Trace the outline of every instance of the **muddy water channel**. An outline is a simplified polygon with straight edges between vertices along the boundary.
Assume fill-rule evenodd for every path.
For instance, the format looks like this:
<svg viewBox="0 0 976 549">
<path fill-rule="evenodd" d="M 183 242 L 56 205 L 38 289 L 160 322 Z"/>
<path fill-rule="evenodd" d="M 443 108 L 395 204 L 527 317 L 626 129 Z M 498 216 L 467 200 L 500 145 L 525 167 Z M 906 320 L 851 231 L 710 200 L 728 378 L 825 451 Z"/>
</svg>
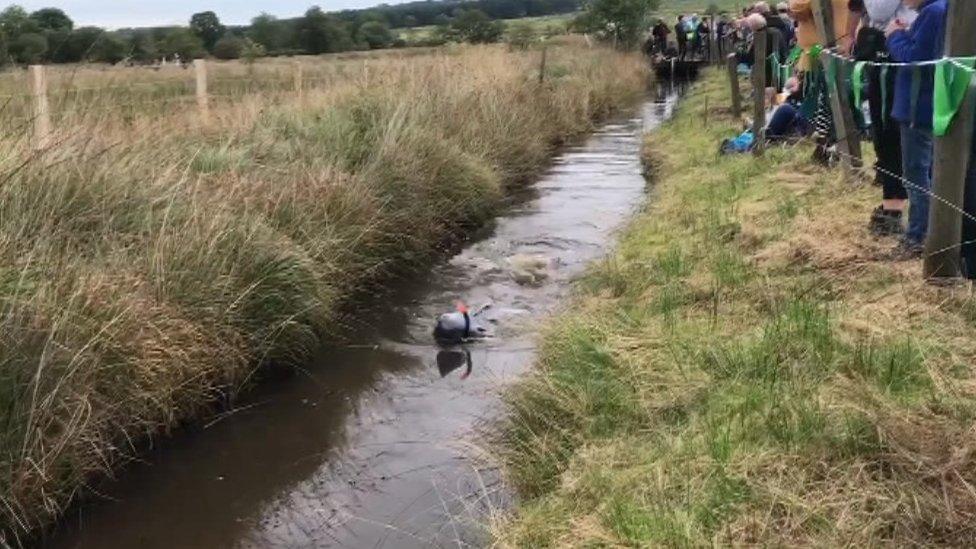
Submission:
<svg viewBox="0 0 976 549">
<path fill-rule="evenodd" d="M 104 496 L 77 508 L 47 546 L 92 548 L 335 547 L 413 547 L 481 545 L 483 535 L 476 526 L 491 510 L 506 506 L 507 496 L 496 472 L 474 460 L 477 430 L 499 415 L 499 390 L 532 366 L 538 321 L 559 307 L 569 291 L 569 282 L 605 254 L 615 232 L 644 201 L 646 188 L 639 160 L 641 135 L 671 115 L 679 94 L 668 86 L 637 109 L 609 122 L 586 140 L 561 152 L 545 175 L 527 193 L 456 256 L 398 289 L 388 303 L 365 316 L 350 346 L 325 350 L 315 364 L 287 380 L 267 382 L 232 413 L 169 441 L 106 488 Z M 473 306 L 492 303 L 485 313 L 495 337 L 463 348 L 444 350 L 432 343 L 433 320 L 460 297 Z M 516 283 L 508 258 L 520 255 L 543 256 L 549 261 L 548 276 L 539 286 Z"/>
</svg>

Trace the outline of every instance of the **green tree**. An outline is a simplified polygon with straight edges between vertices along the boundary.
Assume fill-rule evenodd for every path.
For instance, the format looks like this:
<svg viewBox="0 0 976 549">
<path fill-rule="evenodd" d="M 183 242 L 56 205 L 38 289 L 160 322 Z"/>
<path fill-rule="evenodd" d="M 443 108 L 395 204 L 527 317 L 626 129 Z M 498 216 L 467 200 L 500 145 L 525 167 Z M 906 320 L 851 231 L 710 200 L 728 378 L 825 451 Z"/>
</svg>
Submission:
<svg viewBox="0 0 976 549">
<path fill-rule="evenodd" d="M 475 9 L 461 10 L 450 23 L 453 39 L 473 43 L 491 43 L 499 41 L 504 33 L 504 25 L 499 21 L 493 21 L 482 11 Z"/>
<path fill-rule="evenodd" d="M 538 39 L 534 24 L 524 21 L 511 24 L 507 33 L 507 42 L 513 48 L 525 50 L 534 42 Z"/>
<path fill-rule="evenodd" d="M 74 29 L 74 24 L 70 17 L 63 11 L 57 8 L 44 8 L 33 12 L 29 15 L 29 19 L 35 23 L 41 30 L 54 31 L 70 31 Z"/>
<path fill-rule="evenodd" d="M 250 69 L 258 58 L 264 57 L 267 53 L 267 51 L 263 45 L 254 41 L 249 38 L 245 38 L 243 48 L 241 52 L 241 57 Z"/>
<path fill-rule="evenodd" d="M 81 27 L 70 32 L 54 31 L 47 33 L 49 48 L 49 59 L 56 63 L 76 63 L 88 59 L 95 45 L 105 32 L 101 29 L 96 27 Z"/>
<path fill-rule="evenodd" d="M 357 35 L 358 41 L 367 45 L 371 49 L 380 49 L 389 47 L 392 43 L 394 39 L 388 24 L 378 21 L 367 21 L 360 26 Z"/>
<path fill-rule="evenodd" d="M 141 31 L 137 31 L 131 35 L 129 42 L 130 55 L 136 60 L 144 63 L 153 61 L 160 56 L 160 51 L 157 43 L 151 32 Z"/>
<path fill-rule="evenodd" d="M 12 42 L 21 35 L 27 33 L 40 33 L 42 30 L 36 22 L 30 18 L 27 12 L 21 7 L 17 5 L 12 5 L 0 12 L 0 31 Z"/>
<path fill-rule="evenodd" d="M 187 61 L 206 56 L 206 50 L 202 41 L 197 35 L 188 29 L 184 28 L 173 28 L 166 36 L 161 44 L 160 53 L 168 57 L 178 55 L 182 61 Z"/>
<path fill-rule="evenodd" d="M 214 45 L 213 54 L 216 58 L 224 60 L 231 60 L 240 58 L 245 47 L 245 40 L 239 37 L 231 35 L 225 35 Z"/>
<path fill-rule="evenodd" d="M 108 33 L 103 33 L 93 45 L 88 56 L 89 60 L 96 62 L 112 64 L 116 64 L 124 60 L 131 55 L 131 47 L 122 38 L 114 34 Z"/>
<path fill-rule="evenodd" d="M 10 47 L 10 53 L 17 62 L 23 64 L 37 64 L 43 61 L 48 51 L 48 42 L 46 37 L 42 34 L 34 32 L 28 32 L 20 35 L 11 42 Z"/>
<path fill-rule="evenodd" d="M 353 49 L 354 44 L 348 31 L 342 22 L 327 14 L 320 8 L 316 6 L 309 9 L 304 16 L 297 23 L 298 40 L 300 47 L 310 54 L 317 54 L 337 52 Z"/>
<path fill-rule="evenodd" d="M 47 63 L 55 63 L 72 62 L 66 58 L 65 53 L 72 31 L 68 30 L 44 30 L 39 34 L 43 34 L 47 40 L 48 46 L 47 51 L 42 62 Z"/>
<path fill-rule="evenodd" d="M 589 0 L 586 4 L 583 12 L 574 22 L 574 27 L 578 30 L 595 34 L 612 42 L 619 47 L 633 47 L 638 43 L 644 31 L 648 26 L 648 16 L 659 4 L 658 0 Z"/>
<path fill-rule="evenodd" d="M 201 39 L 206 50 L 212 52 L 217 42 L 224 34 L 226 29 L 221 23 L 216 14 L 212 10 L 193 14 L 190 21 L 190 29 L 195 35 Z"/>
<path fill-rule="evenodd" d="M 7 37 L 0 31 L 0 67 L 5 67 L 11 64 L 13 60 L 9 52 L 9 41 Z"/>
<path fill-rule="evenodd" d="M 261 45 L 268 51 L 277 51 L 287 47 L 291 41 L 289 24 L 279 20 L 274 16 L 266 13 L 263 13 L 252 19 L 250 28 L 248 30 L 248 37 L 256 43 Z"/>
</svg>

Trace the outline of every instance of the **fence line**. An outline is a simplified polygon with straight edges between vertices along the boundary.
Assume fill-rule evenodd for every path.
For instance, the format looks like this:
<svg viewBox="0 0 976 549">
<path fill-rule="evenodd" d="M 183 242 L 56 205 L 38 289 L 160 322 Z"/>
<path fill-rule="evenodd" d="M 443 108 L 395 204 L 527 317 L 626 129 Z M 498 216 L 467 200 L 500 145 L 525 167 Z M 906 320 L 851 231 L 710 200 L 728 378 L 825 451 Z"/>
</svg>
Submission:
<svg viewBox="0 0 976 549">
<path fill-rule="evenodd" d="M 960 277 L 962 273 L 961 247 L 975 242 L 962 242 L 963 219 L 976 223 L 976 216 L 965 211 L 966 182 L 971 160 L 976 122 L 976 79 L 971 63 L 976 50 L 976 2 L 950 2 L 944 56 L 940 59 L 910 63 L 882 63 L 854 61 L 837 52 L 830 11 L 821 0 L 815 0 L 812 5 L 818 32 L 826 43 L 820 58 L 825 73 L 832 118 L 837 135 L 836 151 L 847 171 L 864 173 L 879 172 L 899 179 L 906 187 L 925 194 L 934 199 L 929 214 L 929 230 L 924 251 L 924 277 L 929 280 Z M 932 189 L 925 189 L 904 177 L 889 173 L 879 167 L 864 168 L 860 152 L 860 129 L 854 124 L 854 108 L 861 109 L 863 105 L 852 105 L 852 97 L 859 99 L 864 66 L 907 68 L 947 65 L 969 77 L 957 110 L 949 116 L 947 132 L 935 131 Z M 770 60 L 776 65 L 775 72 L 782 73 L 777 55 L 765 56 L 765 33 L 757 32 L 754 38 L 755 60 L 752 71 L 754 86 L 754 116 L 757 121 L 765 118 L 765 73 Z M 729 65 L 732 112 L 737 117 L 741 102 L 737 70 L 733 70 L 733 60 L 730 55 Z M 755 129 L 754 136 L 756 145 L 762 147 L 765 141 L 761 130 Z"/>
<path fill-rule="evenodd" d="M 25 114 L 6 118 L 24 122 L 31 132 L 31 141 L 35 150 L 42 150 L 48 147 L 54 126 L 54 117 L 64 111 L 52 108 L 52 102 L 59 107 L 73 102 L 83 106 L 85 114 L 119 112 L 132 107 L 152 105 L 162 106 L 196 103 L 196 115 L 204 126 L 212 121 L 211 107 L 213 99 L 234 99 L 259 91 L 272 91 L 278 93 L 294 93 L 302 97 L 307 87 L 336 82 L 336 75 L 326 76 L 316 70 L 312 76 L 306 75 L 304 64 L 298 61 L 292 63 L 289 71 L 276 71 L 272 77 L 238 76 L 214 76 L 210 70 L 210 63 L 205 60 L 195 60 L 192 77 L 152 82 L 136 82 L 105 86 L 67 87 L 61 90 L 51 88 L 48 66 L 34 65 L 28 67 L 28 88 L 25 93 L 0 95 L 0 101 L 5 109 L 16 101 L 24 100 Z M 104 106 L 92 106 L 99 101 L 96 94 L 106 92 L 125 92 L 138 98 L 122 102 L 114 101 Z M 244 83 L 243 90 L 232 89 L 224 93 L 222 88 Z M 91 93 L 91 104 L 85 104 L 84 95 Z"/>
</svg>

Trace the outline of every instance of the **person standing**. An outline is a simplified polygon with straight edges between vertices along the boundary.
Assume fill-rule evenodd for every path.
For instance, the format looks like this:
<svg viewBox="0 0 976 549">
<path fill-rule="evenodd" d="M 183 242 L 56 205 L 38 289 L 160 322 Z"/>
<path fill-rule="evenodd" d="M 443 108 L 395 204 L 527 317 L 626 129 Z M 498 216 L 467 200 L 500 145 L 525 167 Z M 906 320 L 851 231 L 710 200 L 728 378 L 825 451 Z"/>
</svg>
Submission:
<svg viewBox="0 0 976 549">
<path fill-rule="evenodd" d="M 652 30 L 652 34 L 654 45 L 656 49 L 656 53 L 662 54 L 667 51 L 668 37 L 671 31 L 663 19 L 658 19 L 656 24 Z"/>
<path fill-rule="evenodd" d="M 729 23 L 726 15 L 722 14 L 716 25 L 716 40 L 718 40 L 718 52 L 723 59 L 726 53 L 725 49 L 726 39 L 729 32 Z"/>
<path fill-rule="evenodd" d="M 755 52 L 756 46 L 755 42 L 758 38 L 758 31 L 765 29 L 766 51 L 768 55 L 775 53 L 783 60 L 788 53 L 787 45 L 779 29 L 768 26 L 766 18 L 757 12 L 744 19 L 741 23 L 753 33 L 753 42 L 749 50 L 740 56 L 739 61 L 751 66 L 755 63 L 767 62 L 767 59 L 757 59 Z M 767 95 L 771 98 L 777 90 L 772 88 L 774 71 L 767 69 L 765 86 Z"/>
<path fill-rule="evenodd" d="M 793 20 L 790 16 L 790 5 L 785 2 L 781 2 L 776 5 L 776 14 L 783 22 L 783 26 L 782 30 L 786 33 L 786 39 L 789 43 L 791 48 L 793 47 L 793 43 L 796 42 L 796 28 L 793 23 Z"/>
<path fill-rule="evenodd" d="M 892 115 L 901 125 L 902 169 L 909 196 L 909 215 L 907 231 L 895 252 L 895 258 L 904 259 L 921 257 L 927 233 L 932 178 L 933 146 L 932 128 L 934 95 L 934 66 L 903 67 L 897 74 Z M 914 63 L 936 60 L 943 56 L 947 11 L 947 0 L 902 0 L 903 6 L 918 10 L 918 17 L 909 29 L 907 22 L 895 18 L 886 27 L 887 46 L 894 61 L 902 63 Z"/>
<path fill-rule="evenodd" d="M 867 95 L 870 110 L 872 139 L 877 158 L 875 165 L 875 181 L 882 189 L 882 203 L 871 213 L 869 229 L 878 236 L 899 235 L 903 233 L 902 218 L 908 204 L 908 194 L 901 180 L 903 175 L 902 164 L 901 131 L 900 124 L 891 117 L 895 95 L 883 91 L 894 89 L 898 68 L 867 65 L 865 72 L 868 80 Z M 884 31 L 892 21 L 897 19 L 907 23 L 913 22 L 917 14 L 912 10 L 902 5 L 901 0 L 849 0 L 849 8 L 853 15 L 852 19 L 861 22 L 853 50 L 855 60 L 876 63 L 890 63 L 892 59 L 887 47 Z"/>
<path fill-rule="evenodd" d="M 708 59 L 710 55 L 711 41 L 712 40 L 711 33 L 711 22 L 708 17 L 704 17 L 698 25 L 696 33 L 698 41 L 698 45 L 699 53 L 703 59 Z"/>
<path fill-rule="evenodd" d="M 781 37 L 784 41 L 783 48 L 788 51 L 790 45 L 794 39 L 793 25 L 783 18 L 777 13 L 773 12 L 768 2 L 763 2 L 755 3 L 755 11 L 761 15 L 766 19 L 767 25 L 770 29 L 777 29 Z"/>
<path fill-rule="evenodd" d="M 678 15 L 677 19 L 677 23 L 675 26 L 675 31 L 678 50 L 678 57 L 680 60 L 684 60 L 687 54 L 688 45 L 687 42 L 687 29 L 685 23 L 685 15 Z"/>
</svg>

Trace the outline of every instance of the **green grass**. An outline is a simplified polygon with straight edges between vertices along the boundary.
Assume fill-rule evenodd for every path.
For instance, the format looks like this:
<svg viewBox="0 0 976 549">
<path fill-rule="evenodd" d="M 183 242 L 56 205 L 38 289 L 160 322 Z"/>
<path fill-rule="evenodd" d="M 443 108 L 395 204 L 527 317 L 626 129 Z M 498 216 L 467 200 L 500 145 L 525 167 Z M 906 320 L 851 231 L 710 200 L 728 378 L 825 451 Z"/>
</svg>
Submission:
<svg viewBox="0 0 976 549">
<path fill-rule="evenodd" d="M 651 207 L 632 222 L 614 253 L 582 282 L 575 306 L 554 321 L 543 339 L 537 371 L 506 394 L 509 413 L 497 430 L 497 456 L 520 495 L 518 509 L 493 523 L 497 544 L 522 547 L 809 545 L 965 544 L 976 502 L 967 488 L 976 477 L 976 463 L 966 457 L 976 395 L 972 385 L 976 340 L 971 336 L 972 297 L 925 287 L 915 268 L 869 259 L 884 242 L 873 241 L 862 227 L 878 196 L 868 184 L 854 188 L 838 174 L 810 165 L 808 148 L 772 148 L 764 158 L 715 156 L 716 144 L 739 126 L 717 111 L 727 99 L 723 74 L 710 71 L 680 107 L 674 121 L 647 137 L 647 157 L 653 160 L 656 186 Z M 714 109 L 705 127 L 704 97 Z"/>
<path fill-rule="evenodd" d="M 557 35 L 566 33 L 570 21 L 574 18 L 576 14 L 558 14 L 546 16 L 527 17 L 516 19 L 502 20 L 507 34 L 514 28 L 529 26 L 535 35 Z M 423 26 L 396 30 L 397 36 L 409 45 L 428 43 L 434 37 L 435 25 Z"/>
<path fill-rule="evenodd" d="M 741 13 L 741 9 L 746 7 L 753 3 L 740 0 L 661 0 L 655 15 L 665 17 L 675 18 L 678 14 L 690 15 L 697 12 L 700 16 L 708 13 L 711 6 L 717 7 L 720 14 L 724 12 L 733 15 L 737 15 Z"/>
<path fill-rule="evenodd" d="M 302 97 L 257 94 L 231 102 L 215 102 L 210 126 L 177 110 L 165 116 L 151 109 L 124 119 L 80 112 L 74 123 L 62 122 L 50 150 L 33 154 L 29 135 L 10 132 L 0 138 L 0 440 L 0 545 L 19 544 L 56 517 L 92 480 L 117 468 L 139 440 L 165 434 L 178 425 L 212 414 L 215 401 L 233 398 L 253 382 L 256 368 L 299 365 L 341 329 L 340 311 L 365 288 L 399 274 L 429 266 L 442 244 L 484 222 L 513 190 L 541 170 L 559 142 L 589 130 L 595 120 L 632 101 L 644 90 L 646 73 L 636 56 L 569 45 L 552 49 L 552 61 L 566 70 L 539 85 L 536 56 L 495 47 L 458 47 L 424 56 L 371 58 L 368 74 L 359 63 L 355 73 L 306 90 Z"/>
</svg>

